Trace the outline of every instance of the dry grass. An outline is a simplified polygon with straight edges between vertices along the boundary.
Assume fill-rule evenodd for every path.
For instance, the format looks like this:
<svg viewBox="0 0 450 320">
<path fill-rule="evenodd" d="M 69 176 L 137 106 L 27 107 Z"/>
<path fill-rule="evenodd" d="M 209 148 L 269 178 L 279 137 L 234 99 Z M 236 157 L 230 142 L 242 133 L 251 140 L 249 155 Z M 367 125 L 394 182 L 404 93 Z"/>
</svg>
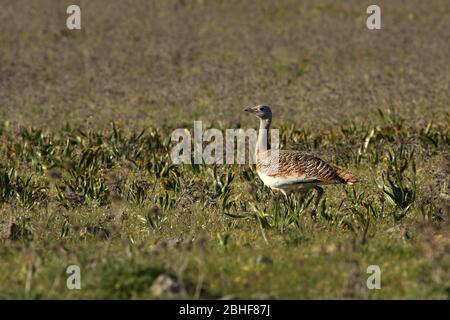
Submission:
<svg viewBox="0 0 450 320">
<path fill-rule="evenodd" d="M 450 4 L 444 0 L 395 2 L 381 0 L 383 30 L 370 32 L 365 26 L 367 4 L 360 1 L 259 1 L 257 5 L 252 1 L 97 1 L 80 1 L 83 19 L 81 32 L 68 32 L 65 28 L 65 9 L 71 1 L 39 1 L 31 4 L 27 1 L 8 1 L 2 5 L 0 16 L 2 45 L 0 95 L 3 118 L 29 124 L 53 126 L 67 121 L 93 125 L 105 125 L 112 119 L 125 121 L 131 126 L 147 126 L 153 123 L 167 123 L 176 127 L 199 118 L 214 122 L 221 120 L 234 127 L 239 122 L 249 123 L 239 111 L 248 104 L 266 103 L 274 107 L 278 119 L 288 119 L 312 126 L 331 125 L 349 119 L 364 120 L 378 108 L 395 107 L 410 121 L 426 121 L 432 118 L 443 119 L 449 104 L 449 68 Z"/>
</svg>

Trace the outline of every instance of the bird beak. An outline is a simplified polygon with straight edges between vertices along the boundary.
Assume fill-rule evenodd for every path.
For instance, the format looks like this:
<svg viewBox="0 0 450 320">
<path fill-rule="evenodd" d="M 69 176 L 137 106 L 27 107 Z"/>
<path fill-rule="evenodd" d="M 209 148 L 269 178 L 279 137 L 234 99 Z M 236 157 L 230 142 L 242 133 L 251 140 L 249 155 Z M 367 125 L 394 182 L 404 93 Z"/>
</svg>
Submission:
<svg viewBox="0 0 450 320">
<path fill-rule="evenodd" d="M 250 112 L 253 110 L 250 108 L 245 108 L 244 111 L 246 112 Z"/>
</svg>

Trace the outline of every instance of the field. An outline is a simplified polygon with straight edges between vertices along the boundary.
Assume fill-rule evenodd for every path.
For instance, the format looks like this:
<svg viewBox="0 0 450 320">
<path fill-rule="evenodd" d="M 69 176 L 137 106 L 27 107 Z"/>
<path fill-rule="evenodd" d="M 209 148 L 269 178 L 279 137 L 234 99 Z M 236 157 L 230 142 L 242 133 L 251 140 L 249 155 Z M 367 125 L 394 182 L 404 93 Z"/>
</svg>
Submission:
<svg viewBox="0 0 450 320">
<path fill-rule="evenodd" d="M 382 30 L 366 29 L 367 7 L 372 2 L 324 0 L 314 1 L 180 1 L 50 1 L 4 0 L 0 6 L 0 299 L 445 299 L 450 299 L 450 1 L 442 0 L 377 1 L 382 11 Z M 347 169 L 363 180 L 354 186 L 327 186 L 315 222 L 310 217 L 312 191 L 290 203 L 261 183 L 253 165 L 173 165 L 170 156 L 172 130 L 179 128 L 193 129 L 193 121 L 202 121 L 205 129 L 257 128 L 257 120 L 243 112 L 244 106 L 270 104 L 274 114 L 273 128 L 281 129 L 281 147 L 302 150 Z M 82 31 L 66 29 L 67 5 L 78 3 L 82 11 Z M 81 271 L 81 290 L 68 290 L 66 269 L 75 264 Z M 366 285 L 369 265 L 381 268 L 381 288 L 370 290 Z"/>
</svg>

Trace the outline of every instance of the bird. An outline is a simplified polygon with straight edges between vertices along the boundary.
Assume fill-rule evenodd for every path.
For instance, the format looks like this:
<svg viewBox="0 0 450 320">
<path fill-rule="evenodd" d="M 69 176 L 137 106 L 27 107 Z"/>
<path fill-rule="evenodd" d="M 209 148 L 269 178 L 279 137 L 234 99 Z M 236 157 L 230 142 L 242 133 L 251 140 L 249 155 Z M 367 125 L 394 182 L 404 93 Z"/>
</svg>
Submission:
<svg viewBox="0 0 450 320">
<path fill-rule="evenodd" d="M 259 105 L 252 107 L 248 107 L 243 110 L 254 115 L 258 118 L 260 123 L 255 150 L 257 174 L 265 185 L 274 190 L 281 191 L 287 200 L 292 193 L 302 192 L 312 188 L 318 193 L 311 211 L 311 216 L 315 221 L 317 208 L 324 193 L 323 185 L 351 185 L 360 181 L 356 176 L 345 170 L 331 164 L 313 155 L 296 150 L 284 150 L 272 149 L 268 137 L 269 132 L 272 119 L 272 112 L 270 107 L 266 105 Z"/>
</svg>

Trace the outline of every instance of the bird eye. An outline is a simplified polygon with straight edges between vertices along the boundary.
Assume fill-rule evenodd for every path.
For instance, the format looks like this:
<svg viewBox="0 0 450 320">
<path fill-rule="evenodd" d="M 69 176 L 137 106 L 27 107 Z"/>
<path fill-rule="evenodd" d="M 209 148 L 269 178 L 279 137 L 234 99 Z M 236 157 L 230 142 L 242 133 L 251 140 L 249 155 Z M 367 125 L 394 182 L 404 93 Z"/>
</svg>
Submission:
<svg viewBox="0 0 450 320">
<path fill-rule="evenodd" d="M 264 110 L 264 107 L 260 107 L 259 110 L 262 111 Z"/>
</svg>

